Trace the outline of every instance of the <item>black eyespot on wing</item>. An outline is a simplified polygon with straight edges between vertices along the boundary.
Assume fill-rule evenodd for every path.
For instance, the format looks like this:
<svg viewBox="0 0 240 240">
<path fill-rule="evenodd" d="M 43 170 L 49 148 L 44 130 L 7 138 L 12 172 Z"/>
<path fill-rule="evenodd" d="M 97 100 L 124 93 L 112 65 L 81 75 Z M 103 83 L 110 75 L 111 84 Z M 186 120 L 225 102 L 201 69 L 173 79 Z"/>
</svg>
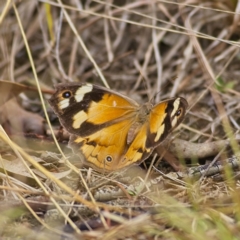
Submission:
<svg viewBox="0 0 240 240">
<path fill-rule="evenodd" d="M 111 156 L 107 155 L 109 156 L 106 156 L 105 160 L 106 158 L 106 161 L 111 162 L 113 160 Z"/>
<path fill-rule="evenodd" d="M 72 96 L 72 92 L 68 90 L 66 92 L 65 90 L 62 94 L 62 97 L 65 98 L 70 98 Z"/>
<path fill-rule="evenodd" d="M 176 113 L 176 115 L 177 117 L 182 115 L 183 109 L 181 108 L 180 107 Z"/>
</svg>

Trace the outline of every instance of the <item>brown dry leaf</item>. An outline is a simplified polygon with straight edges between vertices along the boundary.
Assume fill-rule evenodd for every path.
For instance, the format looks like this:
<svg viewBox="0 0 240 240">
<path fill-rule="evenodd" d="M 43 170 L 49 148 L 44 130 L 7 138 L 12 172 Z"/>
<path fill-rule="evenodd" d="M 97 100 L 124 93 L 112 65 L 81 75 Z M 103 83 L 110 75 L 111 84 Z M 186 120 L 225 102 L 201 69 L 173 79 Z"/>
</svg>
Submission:
<svg viewBox="0 0 240 240">
<path fill-rule="evenodd" d="M 37 91 L 38 90 L 34 87 L 31 87 L 21 84 L 13 82 L 8 81 L 0 80 L 0 106 L 2 105 L 12 98 L 17 96 L 22 92 L 29 90 L 33 91 Z"/>
<path fill-rule="evenodd" d="M 6 160 L 1 158 L 0 163 L 0 171 L 2 172 L 6 171 L 9 175 L 23 182 L 28 182 L 29 180 L 33 181 L 34 179 L 27 169 L 25 165 L 19 159 L 11 160 L 12 161 Z"/>
<path fill-rule="evenodd" d="M 44 123 L 44 119 L 40 116 L 37 114 L 29 112 L 21 108 L 19 104 L 17 103 L 15 99 L 12 99 L 0 107 L 0 124 L 2 124 L 6 132 L 10 135 L 22 133 L 32 133 L 40 135 L 44 135 L 45 131 L 43 123 Z"/>
</svg>

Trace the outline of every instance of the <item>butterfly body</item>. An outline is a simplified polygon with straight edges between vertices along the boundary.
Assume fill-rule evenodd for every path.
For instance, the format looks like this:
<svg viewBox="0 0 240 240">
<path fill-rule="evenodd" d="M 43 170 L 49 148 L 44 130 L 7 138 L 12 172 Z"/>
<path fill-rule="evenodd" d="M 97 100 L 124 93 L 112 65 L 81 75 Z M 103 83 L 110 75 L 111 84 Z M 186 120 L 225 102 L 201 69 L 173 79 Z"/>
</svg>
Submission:
<svg viewBox="0 0 240 240">
<path fill-rule="evenodd" d="M 98 170 L 105 171 L 114 171 L 130 165 L 134 163 L 139 163 L 148 157 L 155 147 L 159 145 L 174 128 L 178 126 L 183 119 L 187 106 L 187 101 L 180 97 L 161 102 L 153 106 L 149 104 L 140 105 L 130 98 L 111 90 L 96 85 L 75 83 L 70 83 L 66 84 L 59 84 L 56 88 L 56 92 L 49 101 L 55 112 L 58 116 L 62 125 L 71 133 L 70 144 L 74 152 L 82 158 L 84 163 Z"/>
</svg>

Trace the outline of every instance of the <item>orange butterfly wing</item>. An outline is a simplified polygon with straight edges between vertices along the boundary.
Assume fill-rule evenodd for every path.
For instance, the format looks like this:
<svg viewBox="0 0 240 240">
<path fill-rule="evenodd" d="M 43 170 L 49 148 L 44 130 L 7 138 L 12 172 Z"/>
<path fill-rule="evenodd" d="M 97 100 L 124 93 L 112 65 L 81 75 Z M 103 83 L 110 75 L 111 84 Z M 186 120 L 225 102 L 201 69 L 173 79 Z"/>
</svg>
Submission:
<svg viewBox="0 0 240 240">
<path fill-rule="evenodd" d="M 94 133 L 87 137 L 82 138 L 76 135 L 71 136 L 70 144 L 76 154 L 80 153 L 87 161 L 86 163 L 94 168 L 98 167 L 97 168 L 101 170 L 111 171 L 119 169 L 118 164 L 121 158 L 124 154 L 126 150 L 126 143 L 129 130 L 131 125 L 129 120 L 124 120 L 115 124 L 102 129 Z"/>
</svg>

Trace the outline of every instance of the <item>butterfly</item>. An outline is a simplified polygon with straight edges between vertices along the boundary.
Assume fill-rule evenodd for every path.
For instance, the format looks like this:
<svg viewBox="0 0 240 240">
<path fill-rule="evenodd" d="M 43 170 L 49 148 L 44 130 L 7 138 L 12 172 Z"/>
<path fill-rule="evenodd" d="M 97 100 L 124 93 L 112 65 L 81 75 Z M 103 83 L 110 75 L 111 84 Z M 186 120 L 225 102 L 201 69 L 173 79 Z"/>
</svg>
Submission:
<svg viewBox="0 0 240 240">
<path fill-rule="evenodd" d="M 69 144 L 75 154 L 79 155 L 85 165 L 87 165 L 99 171 L 104 171 L 108 172 L 118 170 L 133 164 L 134 163 L 140 163 L 145 160 L 160 143 L 167 137 L 169 133 L 181 123 L 185 115 L 188 104 L 184 98 L 180 97 L 173 98 L 160 102 L 153 106 L 149 103 L 140 105 L 132 99 L 115 91 L 99 86 L 86 83 L 64 83 L 56 86 L 56 91 L 51 97 L 49 102 L 64 128 L 71 134 Z"/>
</svg>

